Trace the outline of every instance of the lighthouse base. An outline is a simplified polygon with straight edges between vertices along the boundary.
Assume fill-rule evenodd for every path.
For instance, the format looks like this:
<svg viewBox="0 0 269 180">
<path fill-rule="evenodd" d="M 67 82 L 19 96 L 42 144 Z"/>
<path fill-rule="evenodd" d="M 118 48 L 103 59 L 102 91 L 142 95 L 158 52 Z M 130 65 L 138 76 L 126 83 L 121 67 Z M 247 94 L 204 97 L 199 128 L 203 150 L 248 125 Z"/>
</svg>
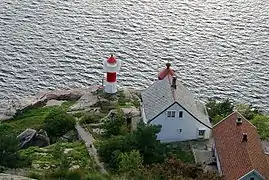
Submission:
<svg viewBox="0 0 269 180">
<path fill-rule="evenodd" d="M 106 93 L 113 94 L 115 94 L 117 91 L 117 83 L 110 83 L 106 82 L 105 85 L 104 89 Z"/>
</svg>

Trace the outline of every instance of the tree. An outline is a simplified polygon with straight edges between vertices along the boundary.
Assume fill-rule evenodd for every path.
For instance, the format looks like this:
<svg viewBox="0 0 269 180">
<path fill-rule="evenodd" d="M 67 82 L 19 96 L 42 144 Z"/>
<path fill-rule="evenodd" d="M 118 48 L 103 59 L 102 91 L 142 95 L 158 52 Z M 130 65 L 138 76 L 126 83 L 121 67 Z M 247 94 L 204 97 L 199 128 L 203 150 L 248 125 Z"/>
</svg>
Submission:
<svg viewBox="0 0 269 180">
<path fill-rule="evenodd" d="M 269 139 L 269 117 L 264 115 L 256 115 L 252 121 L 251 122 L 256 126 L 258 133 L 261 137 L 263 139 Z"/>
<path fill-rule="evenodd" d="M 237 105 L 236 106 L 236 110 L 243 115 L 246 119 L 250 120 L 254 118 L 257 115 L 261 113 L 256 109 L 251 106 L 252 105 L 243 104 L 239 104 Z"/>
<path fill-rule="evenodd" d="M 164 158 L 164 145 L 159 142 L 156 135 L 161 130 L 160 126 L 151 126 L 139 125 L 136 131 L 130 133 L 125 136 L 116 136 L 104 141 L 98 143 L 98 152 L 102 159 L 105 163 L 109 164 L 110 167 L 114 169 L 118 167 L 118 163 L 117 159 L 121 152 L 122 153 L 129 152 L 133 150 L 138 150 L 141 155 L 143 159 L 144 164 L 150 164 L 159 162 L 163 162 Z"/>
<path fill-rule="evenodd" d="M 58 108 L 57 108 L 53 110 L 46 116 L 46 117 L 44 121 L 44 128 L 47 132 L 50 138 L 53 140 L 56 138 L 60 137 L 69 131 L 74 129 L 75 125 L 75 118 L 67 113 L 62 109 Z"/>
<path fill-rule="evenodd" d="M 0 165 L 13 168 L 14 167 L 16 167 L 18 162 L 19 162 L 19 155 L 17 151 L 19 150 L 18 143 L 18 142 L 15 136 L 10 136 L 4 135 L 6 136 L 0 136 Z"/>
<path fill-rule="evenodd" d="M 234 111 L 233 110 L 234 107 L 232 103 L 229 99 L 224 99 L 226 100 L 218 102 L 214 99 L 209 99 L 209 100 L 206 105 L 208 113 L 212 120 L 213 124 L 215 124 L 227 116 Z"/>
<path fill-rule="evenodd" d="M 133 151 L 122 153 L 120 153 L 117 158 L 118 164 L 118 168 L 119 172 L 123 173 L 124 172 L 132 173 L 142 167 L 143 160 L 139 152 L 140 151 L 135 150 L 131 150 Z"/>
</svg>

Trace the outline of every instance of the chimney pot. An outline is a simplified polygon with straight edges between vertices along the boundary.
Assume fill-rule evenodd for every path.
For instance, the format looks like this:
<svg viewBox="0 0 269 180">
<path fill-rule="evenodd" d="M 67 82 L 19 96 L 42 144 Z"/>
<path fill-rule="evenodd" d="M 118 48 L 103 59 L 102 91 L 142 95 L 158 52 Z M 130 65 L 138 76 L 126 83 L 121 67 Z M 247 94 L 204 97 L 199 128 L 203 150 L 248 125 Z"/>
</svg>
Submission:
<svg viewBox="0 0 269 180">
<path fill-rule="evenodd" d="M 248 140 L 247 133 L 243 133 L 243 137 L 242 142 L 247 142 Z"/>
<path fill-rule="evenodd" d="M 238 125 L 242 124 L 242 118 L 240 117 L 238 117 L 236 121 L 237 126 Z"/>
<path fill-rule="evenodd" d="M 171 67 L 171 63 L 166 63 L 167 70 L 168 69 Z"/>
</svg>

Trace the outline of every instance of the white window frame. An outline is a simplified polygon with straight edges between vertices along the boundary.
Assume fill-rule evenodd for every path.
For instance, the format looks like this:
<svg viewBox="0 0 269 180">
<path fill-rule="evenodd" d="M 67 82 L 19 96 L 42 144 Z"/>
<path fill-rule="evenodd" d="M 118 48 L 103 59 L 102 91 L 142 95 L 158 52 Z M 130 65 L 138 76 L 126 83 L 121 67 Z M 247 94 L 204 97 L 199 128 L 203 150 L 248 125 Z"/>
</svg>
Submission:
<svg viewBox="0 0 269 180">
<path fill-rule="evenodd" d="M 206 130 L 204 129 L 198 129 L 198 137 L 200 138 L 204 138 Z M 202 136 L 201 134 L 200 136 L 200 132 L 203 132 Z"/>
<path fill-rule="evenodd" d="M 183 111 L 179 111 L 178 117 L 181 118 L 183 118 Z M 180 116 L 180 113 L 182 113 L 182 116 Z"/>
<path fill-rule="evenodd" d="M 177 133 L 177 134 L 181 135 L 182 133 L 182 129 L 176 129 Z"/>
<path fill-rule="evenodd" d="M 176 116 L 176 111 L 172 110 L 168 110 L 167 113 L 167 117 L 170 118 L 175 118 Z"/>
</svg>

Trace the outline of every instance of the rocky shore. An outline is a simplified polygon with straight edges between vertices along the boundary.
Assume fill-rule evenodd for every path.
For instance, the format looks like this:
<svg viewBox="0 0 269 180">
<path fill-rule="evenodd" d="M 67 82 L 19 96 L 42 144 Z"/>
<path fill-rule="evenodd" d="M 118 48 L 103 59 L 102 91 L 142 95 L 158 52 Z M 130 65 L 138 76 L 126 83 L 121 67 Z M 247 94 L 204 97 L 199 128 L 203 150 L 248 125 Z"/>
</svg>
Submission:
<svg viewBox="0 0 269 180">
<path fill-rule="evenodd" d="M 53 100 L 77 100 L 79 99 L 88 92 L 92 92 L 97 90 L 99 86 L 90 86 L 92 87 L 85 88 L 81 88 L 65 90 L 59 90 L 59 89 L 51 91 L 43 91 L 34 96 L 29 96 L 21 99 L 17 101 L 12 101 L 8 104 L 7 108 L 1 111 L 0 114 L 0 121 L 2 121 L 7 120 L 12 118 L 18 113 L 19 113 L 28 108 L 44 106 L 50 101 Z"/>
<path fill-rule="evenodd" d="M 75 111 L 89 108 L 93 106 L 97 103 L 107 101 L 105 98 L 97 96 L 95 92 L 96 92 L 102 87 L 98 86 L 91 86 L 86 88 L 67 89 L 69 90 L 63 89 L 59 89 L 51 91 L 44 91 L 40 92 L 34 96 L 29 96 L 16 101 L 11 101 L 8 105 L 6 109 L 0 111 L 0 121 L 3 121 L 11 119 L 16 115 L 20 113 L 29 108 L 33 108 L 37 107 L 57 105 L 62 101 L 73 100 L 78 100 L 76 104 L 69 109 Z M 133 98 L 140 99 L 137 95 L 139 92 L 139 90 L 127 88 L 123 88 L 119 90 L 122 91 L 129 100 Z"/>
</svg>

